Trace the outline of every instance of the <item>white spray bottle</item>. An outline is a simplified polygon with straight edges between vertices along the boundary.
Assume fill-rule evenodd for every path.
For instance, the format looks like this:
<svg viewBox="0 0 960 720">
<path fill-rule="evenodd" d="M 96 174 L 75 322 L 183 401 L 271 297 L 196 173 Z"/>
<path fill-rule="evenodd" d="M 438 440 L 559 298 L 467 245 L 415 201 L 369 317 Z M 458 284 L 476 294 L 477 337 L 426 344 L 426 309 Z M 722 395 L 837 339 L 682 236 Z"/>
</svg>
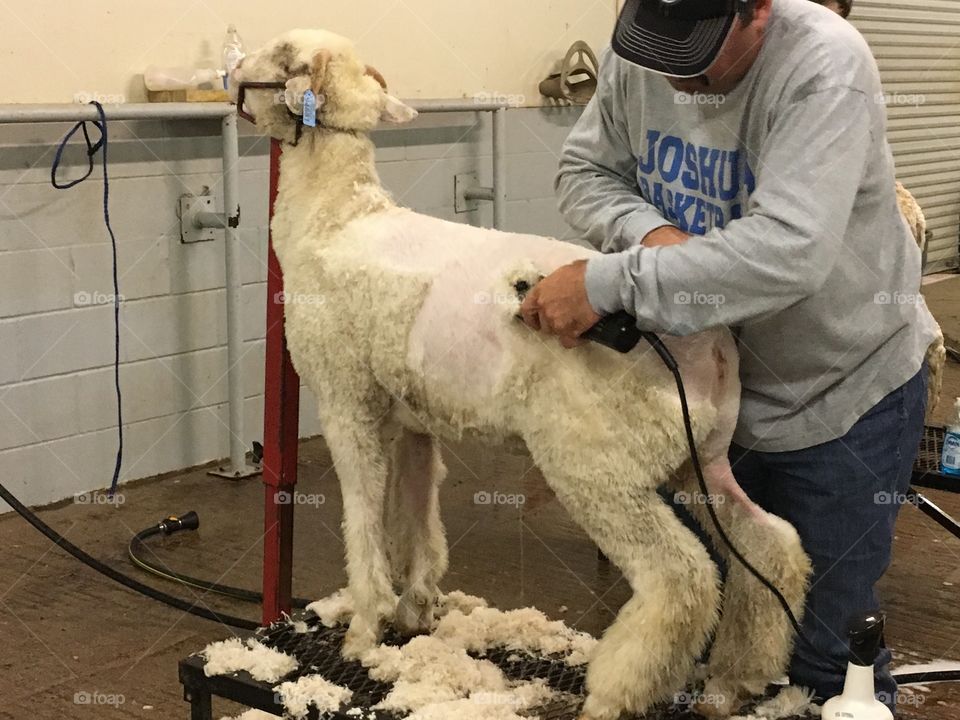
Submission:
<svg viewBox="0 0 960 720">
<path fill-rule="evenodd" d="M 821 716 L 822 720 L 893 720 L 893 715 L 888 707 L 875 698 L 874 665 L 882 642 L 885 617 L 882 613 L 876 612 L 856 617 L 851 623 L 849 632 L 850 652 L 847 673 L 842 694 L 827 701 L 822 708 Z"/>
<path fill-rule="evenodd" d="M 944 443 L 941 464 L 943 473 L 956 476 L 960 476 L 960 398 L 958 398 L 955 405 L 955 412 L 952 420 L 946 430 L 946 435 Z"/>
</svg>

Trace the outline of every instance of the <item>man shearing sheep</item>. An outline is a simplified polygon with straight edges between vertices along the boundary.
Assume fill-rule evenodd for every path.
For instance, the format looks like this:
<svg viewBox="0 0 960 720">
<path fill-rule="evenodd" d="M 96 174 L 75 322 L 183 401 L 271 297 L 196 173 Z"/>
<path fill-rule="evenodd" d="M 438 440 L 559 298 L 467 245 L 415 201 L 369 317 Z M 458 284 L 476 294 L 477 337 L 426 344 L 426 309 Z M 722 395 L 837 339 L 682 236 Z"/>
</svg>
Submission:
<svg viewBox="0 0 960 720">
<path fill-rule="evenodd" d="M 755 502 L 795 525 L 815 570 L 803 622 L 804 632 L 832 664 L 798 641 L 790 669 L 791 681 L 829 698 L 842 690 L 847 621 L 855 612 L 878 608 L 875 586 L 889 564 L 894 523 L 908 485 L 923 426 L 926 398 L 925 352 L 938 331 L 919 293 L 920 253 L 899 213 L 878 69 L 865 41 L 847 21 L 808 0 L 627 0 L 601 68 L 598 91 L 564 146 L 557 185 L 562 212 L 604 255 L 561 268 L 534 287 L 521 308 L 527 324 L 557 336 L 567 348 L 604 315 L 627 309 L 642 329 L 684 335 L 722 324 L 735 329 L 741 355 L 742 407 L 731 457 L 736 478 Z M 892 708 L 896 690 L 885 650 L 876 666 L 877 694 Z"/>
</svg>

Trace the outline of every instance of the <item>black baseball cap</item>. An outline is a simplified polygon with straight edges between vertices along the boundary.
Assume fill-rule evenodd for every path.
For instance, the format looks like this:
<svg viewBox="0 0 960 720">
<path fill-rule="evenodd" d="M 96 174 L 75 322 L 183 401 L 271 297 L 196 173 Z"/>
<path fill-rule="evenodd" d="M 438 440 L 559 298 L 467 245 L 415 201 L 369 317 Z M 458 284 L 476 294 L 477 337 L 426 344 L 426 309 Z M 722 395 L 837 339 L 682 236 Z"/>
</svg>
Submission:
<svg viewBox="0 0 960 720">
<path fill-rule="evenodd" d="M 677 77 L 698 77 L 711 66 L 722 48 L 733 27 L 738 12 L 749 0 L 626 0 L 617 22 L 611 48 L 622 59 L 657 73 Z"/>
</svg>

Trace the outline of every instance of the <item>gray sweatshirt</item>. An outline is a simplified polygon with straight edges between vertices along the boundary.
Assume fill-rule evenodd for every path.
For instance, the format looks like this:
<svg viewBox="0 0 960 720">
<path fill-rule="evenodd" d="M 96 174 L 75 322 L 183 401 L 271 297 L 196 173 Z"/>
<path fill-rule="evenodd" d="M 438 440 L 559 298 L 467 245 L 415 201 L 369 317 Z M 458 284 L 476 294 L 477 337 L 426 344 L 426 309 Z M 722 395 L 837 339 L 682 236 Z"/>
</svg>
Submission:
<svg viewBox="0 0 960 720">
<path fill-rule="evenodd" d="M 920 252 L 896 204 L 893 158 L 886 139 L 885 103 L 876 64 L 864 39 L 848 22 L 809 0 L 776 0 L 760 57 L 740 84 L 724 97 L 678 95 L 665 79 L 605 53 L 597 93 L 565 143 L 557 185 L 561 209 L 569 223 L 606 254 L 588 261 L 586 281 L 589 301 L 601 315 L 625 309 L 636 316 L 640 328 L 682 335 L 724 324 L 736 330 L 741 354 L 742 405 L 735 443 L 768 453 L 801 449 L 842 437 L 866 411 L 917 373 L 938 330 L 920 295 Z M 682 245 L 659 248 L 638 246 L 648 232 L 669 223 L 695 236 Z"/>
</svg>

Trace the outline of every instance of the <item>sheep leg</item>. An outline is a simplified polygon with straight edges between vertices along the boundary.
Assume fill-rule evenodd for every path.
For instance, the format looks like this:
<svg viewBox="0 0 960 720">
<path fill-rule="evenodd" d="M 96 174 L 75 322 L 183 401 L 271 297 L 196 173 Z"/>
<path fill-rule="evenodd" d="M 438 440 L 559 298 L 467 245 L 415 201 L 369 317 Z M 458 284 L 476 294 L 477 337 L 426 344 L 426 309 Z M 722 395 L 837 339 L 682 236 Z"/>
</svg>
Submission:
<svg viewBox="0 0 960 720">
<path fill-rule="evenodd" d="M 559 500 L 605 555 L 621 569 L 634 591 L 598 644 L 589 665 L 586 681 L 588 695 L 583 711 L 584 720 L 615 720 L 623 712 L 642 714 L 656 703 L 670 698 L 685 685 L 717 619 L 719 602 L 719 575 L 703 544 L 682 523 L 651 487 L 637 487 L 630 481 L 642 472 L 625 452 L 621 455 L 613 445 L 595 450 L 539 435 L 527 440 L 529 448 Z M 592 465 L 584 465 L 583 457 L 591 457 Z"/>
<path fill-rule="evenodd" d="M 448 560 L 446 539 L 439 508 L 439 489 L 446 472 L 436 439 L 403 429 L 394 444 L 392 489 L 388 525 L 392 548 L 392 562 L 395 579 L 400 583 L 401 595 L 396 610 L 395 624 L 401 633 L 412 635 L 428 631 L 432 627 L 439 582 L 446 570 Z"/>
<path fill-rule="evenodd" d="M 725 717 L 735 712 L 749 696 L 762 694 L 767 685 L 785 674 L 795 634 L 777 599 L 733 557 L 719 536 L 707 504 L 712 506 L 726 535 L 753 566 L 779 589 L 798 618 L 802 613 L 811 564 L 793 527 L 780 518 L 765 512 L 752 502 L 737 484 L 727 458 L 722 457 L 703 466 L 709 495 L 704 498 L 698 481 L 689 466 L 674 480 L 677 495 L 712 538 L 717 549 L 728 561 L 722 614 L 708 662 L 708 679 L 696 711 L 708 717 Z"/>
<path fill-rule="evenodd" d="M 326 442 L 329 446 L 340 482 L 343 501 L 343 528 L 349 589 L 355 605 L 355 612 L 346 635 L 343 650 L 344 657 L 355 659 L 376 645 L 380 636 L 380 619 L 392 617 L 396 601 L 391 585 L 384 541 L 383 512 L 388 464 L 388 456 L 376 421 L 367 417 L 367 413 L 359 409 L 324 404 L 321 414 Z"/>
</svg>

